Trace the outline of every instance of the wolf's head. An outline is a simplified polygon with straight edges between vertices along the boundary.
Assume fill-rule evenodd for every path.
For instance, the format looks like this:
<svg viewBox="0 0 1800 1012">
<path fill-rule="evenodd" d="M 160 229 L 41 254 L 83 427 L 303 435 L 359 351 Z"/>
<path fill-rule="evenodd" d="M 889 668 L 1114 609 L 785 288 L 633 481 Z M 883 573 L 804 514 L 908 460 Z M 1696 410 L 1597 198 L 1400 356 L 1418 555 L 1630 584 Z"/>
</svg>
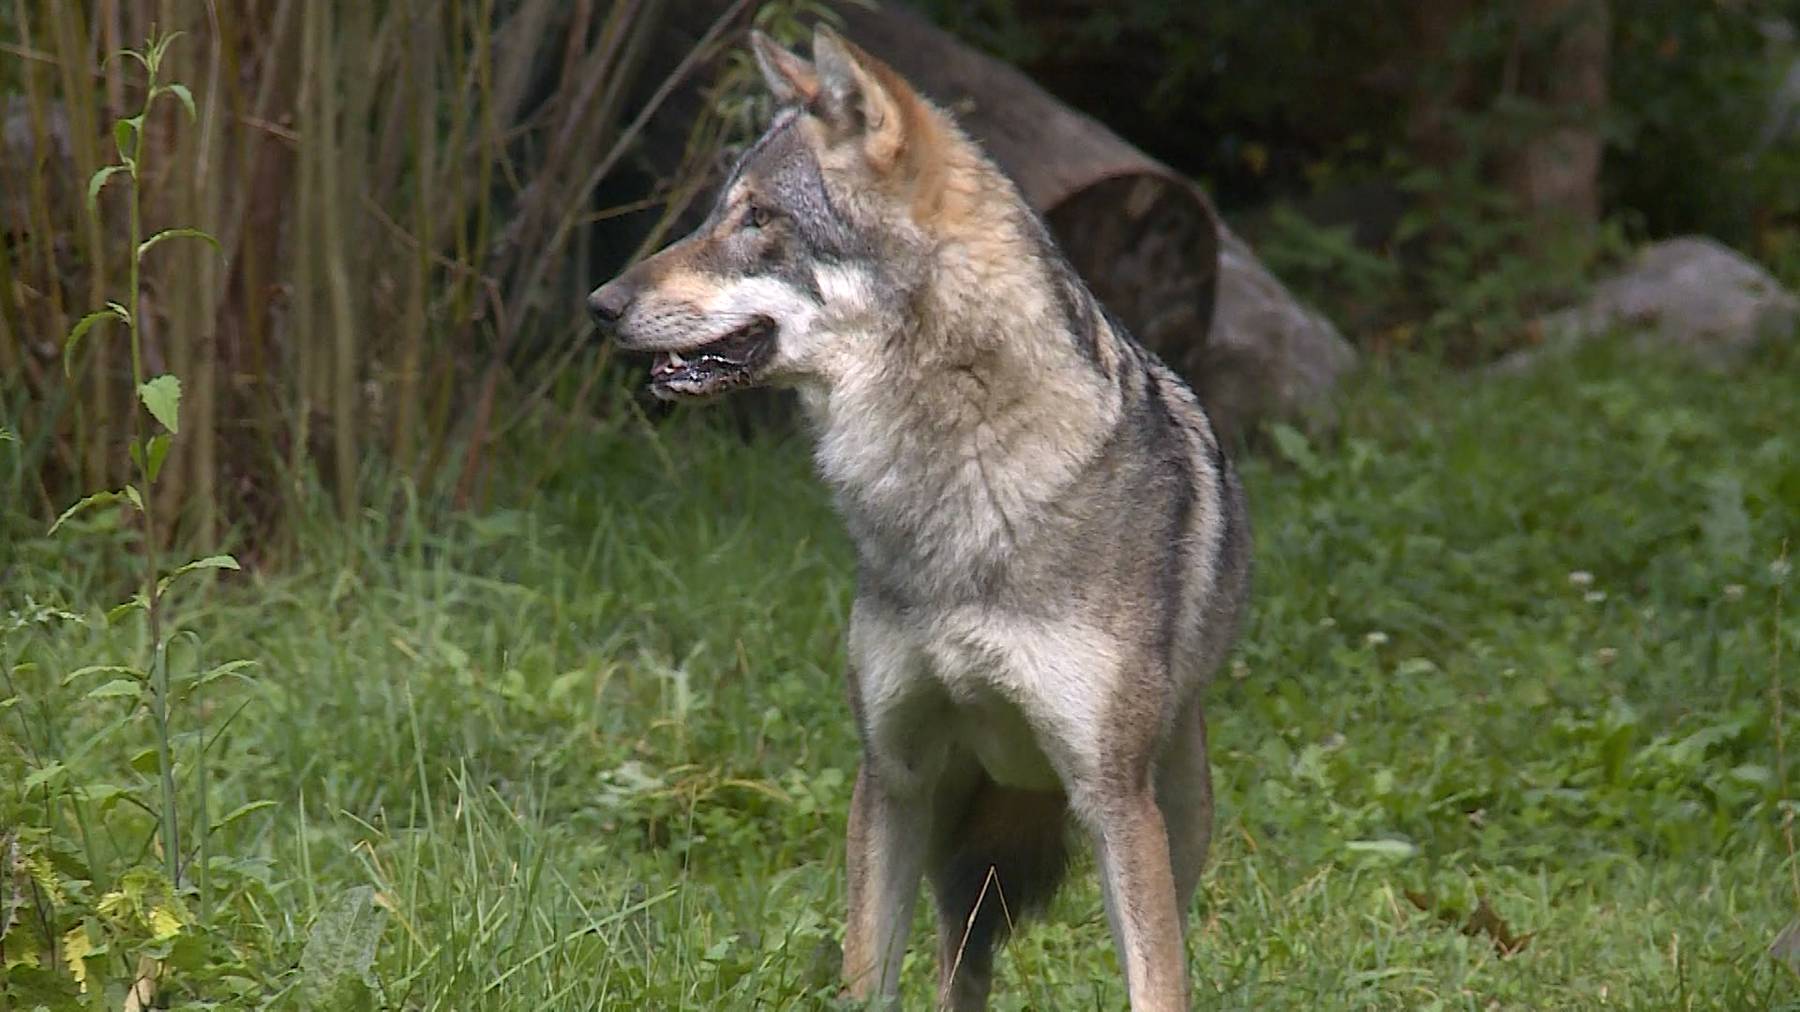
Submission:
<svg viewBox="0 0 1800 1012">
<path fill-rule="evenodd" d="M 755 58 L 780 108 L 765 134 L 745 153 L 726 181 L 709 215 L 696 231 L 593 291 L 587 301 L 592 312 L 626 350 L 653 353 L 652 390 L 661 398 L 701 397 L 766 382 L 829 381 L 873 353 L 867 346 L 905 326 L 914 309 L 914 294 L 930 271 L 931 252 L 945 241 L 940 226 L 950 205 L 968 200 L 970 172 L 981 173 L 986 161 L 943 114 L 923 99 L 892 69 L 822 26 L 814 36 L 812 62 L 786 51 L 758 32 L 751 35 Z M 960 167 L 965 183 L 950 184 Z"/>
</svg>

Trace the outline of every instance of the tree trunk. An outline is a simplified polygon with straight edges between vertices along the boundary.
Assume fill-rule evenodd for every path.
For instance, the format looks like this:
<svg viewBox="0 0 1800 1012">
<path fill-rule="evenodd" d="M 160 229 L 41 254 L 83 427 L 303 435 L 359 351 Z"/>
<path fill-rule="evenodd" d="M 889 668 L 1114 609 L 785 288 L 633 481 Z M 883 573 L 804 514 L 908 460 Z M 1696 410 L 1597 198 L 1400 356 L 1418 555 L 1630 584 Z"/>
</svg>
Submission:
<svg viewBox="0 0 1800 1012">
<path fill-rule="evenodd" d="M 1603 146 L 1599 122 L 1606 106 L 1610 16 L 1606 0 L 1523 0 L 1519 12 L 1520 51 L 1516 55 L 1519 94 L 1540 107 L 1541 124 L 1503 161 L 1501 180 L 1526 213 L 1548 225 L 1592 230 L 1600 215 L 1599 178 Z"/>
</svg>

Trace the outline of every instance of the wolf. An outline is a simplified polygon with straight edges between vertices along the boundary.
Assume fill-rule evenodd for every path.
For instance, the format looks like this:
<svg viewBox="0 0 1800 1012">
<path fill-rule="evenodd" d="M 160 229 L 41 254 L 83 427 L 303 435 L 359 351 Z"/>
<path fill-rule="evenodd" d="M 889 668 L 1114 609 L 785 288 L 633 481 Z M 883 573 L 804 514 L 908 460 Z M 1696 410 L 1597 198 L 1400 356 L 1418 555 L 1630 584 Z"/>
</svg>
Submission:
<svg viewBox="0 0 1800 1012">
<path fill-rule="evenodd" d="M 1065 870 L 1071 825 L 1090 838 L 1131 1007 L 1140 1012 L 1186 1008 L 1185 916 L 1208 850 L 1213 810 L 1202 690 L 1237 638 L 1248 598 L 1250 541 L 1243 487 L 1194 393 L 1096 302 L 1018 190 L 952 119 L 887 66 L 828 28 L 817 28 L 809 61 L 754 33 L 753 54 L 778 108 L 766 132 L 742 154 L 705 221 L 691 234 L 591 292 L 587 306 L 622 349 L 651 355 L 650 388 L 661 399 L 700 399 L 759 384 L 794 388 L 816 442 L 815 459 L 855 546 L 857 579 L 848 632 L 848 699 L 862 748 L 848 819 L 844 980 L 849 997 L 894 1004 L 920 880 L 929 879 L 937 903 L 940 1006 L 964 1011 L 986 1007 L 995 949 L 1018 919 L 1044 909 Z"/>
</svg>

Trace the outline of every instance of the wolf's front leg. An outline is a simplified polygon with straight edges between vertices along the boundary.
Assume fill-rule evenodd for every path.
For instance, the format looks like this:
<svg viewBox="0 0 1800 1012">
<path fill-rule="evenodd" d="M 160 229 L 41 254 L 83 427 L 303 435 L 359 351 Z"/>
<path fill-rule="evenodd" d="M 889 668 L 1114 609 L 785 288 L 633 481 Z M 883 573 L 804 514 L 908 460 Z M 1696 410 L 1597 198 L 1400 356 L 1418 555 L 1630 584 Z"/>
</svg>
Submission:
<svg viewBox="0 0 1800 1012">
<path fill-rule="evenodd" d="M 851 997 L 863 1001 L 875 994 L 890 1003 L 897 1003 L 899 978 L 928 844 L 931 810 L 925 791 L 897 791 L 882 782 L 866 759 L 859 769 L 849 812 L 846 862 L 848 877 L 848 908 L 843 957 L 844 978 Z"/>
</svg>

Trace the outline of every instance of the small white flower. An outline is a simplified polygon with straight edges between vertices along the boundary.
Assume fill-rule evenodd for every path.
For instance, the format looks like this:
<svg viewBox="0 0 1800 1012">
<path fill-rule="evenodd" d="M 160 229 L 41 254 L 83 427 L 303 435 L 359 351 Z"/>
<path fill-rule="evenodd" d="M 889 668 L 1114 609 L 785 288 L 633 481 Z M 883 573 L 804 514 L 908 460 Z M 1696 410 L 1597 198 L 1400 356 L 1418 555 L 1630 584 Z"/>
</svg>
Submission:
<svg viewBox="0 0 1800 1012">
<path fill-rule="evenodd" d="M 1591 590 L 1582 595 L 1585 602 L 1592 604 L 1597 604 L 1605 601 L 1607 597 L 1606 592 L 1599 590 Z"/>
<path fill-rule="evenodd" d="M 1743 584 L 1727 584 L 1723 589 L 1723 595 L 1726 600 L 1734 602 L 1743 599 L 1746 593 L 1746 589 Z"/>
<path fill-rule="evenodd" d="M 1612 647 L 1602 647 L 1596 651 L 1595 658 L 1598 663 L 1603 666 L 1611 665 L 1617 659 L 1618 653 L 1617 649 Z"/>
<path fill-rule="evenodd" d="M 1371 647 L 1379 647 L 1389 642 L 1389 637 L 1384 631 L 1376 630 L 1366 634 L 1365 639 L 1365 643 Z"/>
<path fill-rule="evenodd" d="M 1792 564 L 1785 558 L 1778 558 L 1770 563 L 1769 570 L 1776 583 L 1784 582 L 1792 571 Z"/>
<path fill-rule="evenodd" d="M 1569 573 L 1567 578 L 1570 585 L 1577 589 L 1583 589 L 1592 586 L 1595 578 L 1591 572 L 1584 570 L 1576 570 Z"/>
</svg>

